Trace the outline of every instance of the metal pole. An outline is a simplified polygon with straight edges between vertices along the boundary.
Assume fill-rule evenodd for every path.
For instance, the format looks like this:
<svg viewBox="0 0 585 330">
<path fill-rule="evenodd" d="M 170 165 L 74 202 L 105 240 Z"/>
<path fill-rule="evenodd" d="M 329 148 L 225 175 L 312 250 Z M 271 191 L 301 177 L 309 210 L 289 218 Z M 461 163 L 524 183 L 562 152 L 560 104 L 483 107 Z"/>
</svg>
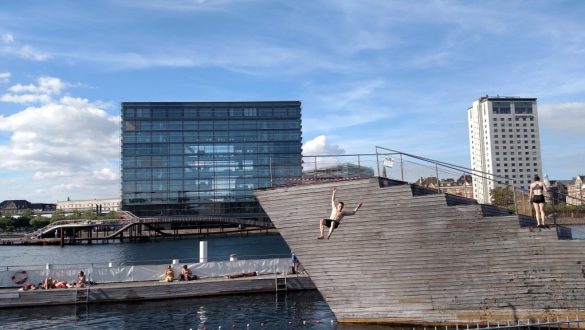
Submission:
<svg viewBox="0 0 585 330">
<path fill-rule="evenodd" d="M 436 161 L 435 163 L 435 167 L 437 183 L 437 191 L 440 192 L 440 183 L 438 171 L 438 165 Z"/>
<path fill-rule="evenodd" d="M 316 181 L 317 175 L 317 156 L 314 156 L 314 181 Z"/>
<path fill-rule="evenodd" d="M 377 170 L 377 176 L 381 176 L 380 172 L 379 157 L 378 150 L 376 147 L 376 154 Z"/>
<path fill-rule="evenodd" d="M 200 263 L 204 263 L 207 262 L 207 241 L 200 241 L 199 255 L 199 261 Z"/>
<path fill-rule="evenodd" d="M 403 164 L 403 155 L 404 154 L 400 153 L 400 163 L 401 177 L 401 181 L 404 181 Z"/>
<path fill-rule="evenodd" d="M 515 209 L 517 215 L 519 215 L 519 211 L 517 203 L 516 195 L 515 190 L 515 186 L 512 186 L 513 198 L 514 205 Z"/>
<path fill-rule="evenodd" d="M 269 160 L 269 164 L 270 180 L 270 187 L 274 186 L 273 185 L 273 181 L 272 164 L 272 157 L 270 157 Z"/>
</svg>

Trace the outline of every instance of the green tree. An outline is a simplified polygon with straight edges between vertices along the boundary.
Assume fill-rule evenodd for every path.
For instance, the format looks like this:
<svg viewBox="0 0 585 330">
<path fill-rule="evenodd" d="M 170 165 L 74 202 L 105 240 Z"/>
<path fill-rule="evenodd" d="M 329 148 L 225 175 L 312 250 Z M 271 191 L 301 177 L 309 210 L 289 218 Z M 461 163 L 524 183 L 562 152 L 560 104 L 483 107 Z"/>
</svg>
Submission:
<svg viewBox="0 0 585 330">
<path fill-rule="evenodd" d="M 81 219 L 82 217 L 82 215 L 80 211 L 78 210 L 74 210 L 70 216 L 68 216 L 68 219 L 75 220 Z"/>
<path fill-rule="evenodd" d="M 14 228 L 12 224 L 12 220 L 11 217 L 7 216 L 3 216 L 5 217 L 0 218 L 0 229 L 7 231 L 12 231 Z"/>
<path fill-rule="evenodd" d="M 50 223 L 50 219 L 40 216 L 42 215 L 37 215 L 29 221 L 30 226 L 31 226 L 35 229 L 41 228 L 48 225 Z"/>
<path fill-rule="evenodd" d="M 58 209 L 53 213 L 51 218 L 51 222 L 59 221 L 65 219 L 65 215 L 63 210 L 62 209 Z"/>
<path fill-rule="evenodd" d="M 31 218 L 24 215 L 17 218 L 12 218 L 12 225 L 16 228 L 20 228 L 27 227 L 31 224 L 29 224 Z"/>
<path fill-rule="evenodd" d="M 92 220 L 96 218 L 96 217 L 95 213 L 91 210 L 88 210 L 83 213 L 83 219 Z"/>
<path fill-rule="evenodd" d="M 505 187 L 496 187 L 490 191 L 491 195 L 491 203 L 494 205 L 507 208 L 514 208 L 514 197 L 512 189 Z"/>
</svg>

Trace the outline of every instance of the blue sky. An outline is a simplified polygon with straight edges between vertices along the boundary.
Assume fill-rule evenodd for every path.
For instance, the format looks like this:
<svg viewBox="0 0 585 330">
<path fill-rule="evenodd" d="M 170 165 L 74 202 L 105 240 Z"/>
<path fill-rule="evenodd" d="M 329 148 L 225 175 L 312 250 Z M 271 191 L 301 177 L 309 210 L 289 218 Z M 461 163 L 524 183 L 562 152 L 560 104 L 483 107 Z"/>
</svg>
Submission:
<svg viewBox="0 0 585 330">
<path fill-rule="evenodd" d="M 65 0 L 3 1 L 0 7 L 0 199 L 26 199 L 33 202 L 52 202 L 67 199 L 115 197 L 119 195 L 119 114 L 121 101 L 195 101 L 302 100 L 304 154 L 372 153 L 377 145 L 465 166 L 470 165 L 466 110 L 476 98 L 485 95 L 537 97 L 544 173 L 555 179 L 568 179 L 585 172 L 585 1 L 449 1 L 323 0 L 319 1 L 191 0 L 103 0 L 87 1 Z"/>
</svg>

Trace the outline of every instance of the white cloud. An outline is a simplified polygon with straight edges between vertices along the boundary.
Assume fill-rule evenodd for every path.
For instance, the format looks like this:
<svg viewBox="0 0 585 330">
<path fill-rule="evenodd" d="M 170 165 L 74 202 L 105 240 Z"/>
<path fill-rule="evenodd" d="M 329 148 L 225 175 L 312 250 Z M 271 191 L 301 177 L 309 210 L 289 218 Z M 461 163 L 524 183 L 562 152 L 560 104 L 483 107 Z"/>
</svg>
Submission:
<svg viewBox="0 0 585 330">
<path fill-rule="evenodd" d="M 10 140 L 0 140 L 0 170 L 9 171 L 16 173 L 29 173 L 30 178 L 26 185 L 31 196 L 23 196 L 32 199 L 36 197 L 48 201 L 66 198 L 62 194 L 83 197 L 111 197 L 119 194 L 118 164 L 119 158 L 119 117 L 110 115 L 96 104 L 81 98 L 65 96 L 37 106 L 32 106 L 9 116 L 0 116 L 0 132 L 8 133 Z M 39 85 L 15 85 L 11 90 L 38 93 L 44 93 L 58 96 L 67 85 L 56 78 L 39 79 Z M 11 193 L 4 190 L 3 194 Z M 36 94 L 22 94 L 32 96 Z"/>
<path fill-rule="evenodd" d="M 345 150 L 338 145 L 328 143 L 326 135 L 320 135 L 304 143 L 302 147 L 303 151 L 303 166 L 305 170 L 311 170 L 317 167 L 321 168 L 338 164 L 343 161 L 337 158 L 340 157 L 327 157 L 327 155 L 338 156 L 345 154 Z"/>
<path fill-rule="evenodd" d="M 245 4 L 247 2 L 255 2 L 256 0 L 210 0 L 152 0 L 148 1 L 134 0 L 128 0 L 122 3 L 116 2 L 116 4 L 126 6 L 151 10 L 162 11 L 178 11 L 182 12 L 187 11 L 221 11 L 226 10 L 237 5 Z"/>
<path fill-rule="evenodd" d="M 345 150 L 336 144 L 328 144 L 326 135 L 320 135 L 304 143 L 302 147 L 303 151 L 303 155 L 311 156 L 324 155 L 338 155 L 345 154 Z"/>
<path fill-rule="evenodd" d="M 1 40 L 2 38 L 3 43 L 8 44 L 10 44 L 14 42 L 14 38 L 12 34 L 5 33 L 4 35 L 3 33 Z"/>
<path fill-rule="evenodd" d="M 48 103 L 52 101 L 52 96 L 59 94 L 68 86 L 58 78 L 44 76 L 37 79 L 38 85 L 30 84 L 27 85 L 17 84 L 7 89 L 12 93 L 6 93 L 0 97 L 0 101 L 14 103 Z"/>
<path fill-rule="evenodd" d="M 9 72 L 0 72 L 0 83 L 5 83 L 9 82 L 11 77 L 11 73 Z"/>
<path fill-rule="evenodd" d="M 557 131 L 560 134 L 570 134 L 575 136 L 575 139 L 579 139 L 582 141 L 585 137 L 585 130 L 583 130 L 583 123 L 585 123 L 585 102 L 574 102 L 572 103 L 544 104 L 540 104 L 538 109 L 539 125 L 541 129 L 549 129 Z"/>
<path fill-rule="evenodd" d="M 52 77 L 43 76 L 38 79 L 38 85 L 31 84 L 27 85 L 18 84 L 13 86 L 9 88 L 9 91 L 17 93 L 21 93 L 26 92 L 36 94 L 47 94 L 49 95 L 60 94 L 65 87 L 65 85 L 60 79 Z"/>
<path fill-rule="evenodd" d="M 398 88 L 393 88 L 390 84 L 382 79 L 374 79 L 327 86 L 307 86 L 309 91 L 304 104 L 305 108 L 311 108 L 315 111 L 305 113 L 303 117 L 303 127 L 305 132 L 329 132 L 344 128 L 388 119 L 394 117 L 398 111 L 388 107 L 392 99 L 399 96 Z M 318 112 L 318 116 L 313 115 Z"/>
<path fill-rule="evenodd" d="M 0 50 L 0 55 L 14 56 L 17 57 L 35 61 L 43 61 L 47 60 L 50 56 L 46 53 L 38 50 L 31 46 L 27 44 L 22 44 L 16 41 L 13 35 L 8 33 L 4 33 L 1 37 Z"/>
</svg>

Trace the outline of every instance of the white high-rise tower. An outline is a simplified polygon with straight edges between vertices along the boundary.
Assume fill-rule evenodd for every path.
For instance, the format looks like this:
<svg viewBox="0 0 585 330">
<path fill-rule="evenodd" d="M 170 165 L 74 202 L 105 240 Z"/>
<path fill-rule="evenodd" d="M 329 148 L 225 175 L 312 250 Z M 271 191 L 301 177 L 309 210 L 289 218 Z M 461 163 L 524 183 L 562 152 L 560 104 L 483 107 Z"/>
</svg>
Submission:
<svg viewBox="0 0 585 330">
<path fill-rule="evenodd" d="M 542 179 L 542 168 L 536 98 L 504 97 L 493 97 L 485 96 L 476 100 L 468 110 L 468 115 L 471 161 L 473 172 L 473 186 L 475 198 L 481 203 L 491 203 L 491 190 L 499 184 L 503 185 L 508 184 L 527 191 L 534 174 L 538 174 Z"/>
</svg>

